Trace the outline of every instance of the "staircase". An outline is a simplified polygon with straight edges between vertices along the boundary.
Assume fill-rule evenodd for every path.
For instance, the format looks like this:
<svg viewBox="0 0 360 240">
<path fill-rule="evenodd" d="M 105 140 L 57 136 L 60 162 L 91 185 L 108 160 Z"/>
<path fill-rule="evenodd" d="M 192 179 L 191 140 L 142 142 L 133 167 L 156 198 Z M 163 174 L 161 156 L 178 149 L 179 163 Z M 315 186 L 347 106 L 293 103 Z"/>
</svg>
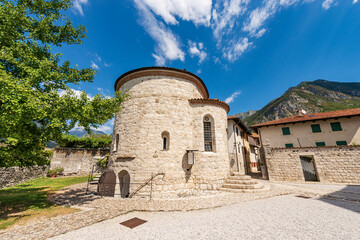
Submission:
<svg viewBox="0 0 360 240">
<path fill-rule="evenodd" d="M 265 186 L 261 183 L 254 179 L 253 179 L 248 175 L 244 175 L 238 172 L 234 172 L 233 175 L 228 178 L 223 185 L 219 190 L 222 191 L 237 193 L 252 193 L 268 191 L 271 189 L 267 186 Z"/>
</svg>

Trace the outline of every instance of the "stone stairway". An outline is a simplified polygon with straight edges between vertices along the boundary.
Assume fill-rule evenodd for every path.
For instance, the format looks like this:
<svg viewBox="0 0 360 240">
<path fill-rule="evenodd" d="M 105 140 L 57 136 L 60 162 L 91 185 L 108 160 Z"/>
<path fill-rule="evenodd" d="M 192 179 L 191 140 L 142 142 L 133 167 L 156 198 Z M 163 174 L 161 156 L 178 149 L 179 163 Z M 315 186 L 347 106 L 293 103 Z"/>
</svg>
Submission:
<svg viewBox="0 0 360 240">
<path fill-rule="evenodd" d="M 248 175 L 244 175 L 238 172 L 234 172 L 232 176 L 228 176 L 230 177 L 225 181 L 223 185 L 219 190 L 222 191 L 237 193 L 252 193 L 268 191 L 270 190 L 270 186 L 265 186 L 261 183 L 254 179 L 253 179 Z"/>
</svg>

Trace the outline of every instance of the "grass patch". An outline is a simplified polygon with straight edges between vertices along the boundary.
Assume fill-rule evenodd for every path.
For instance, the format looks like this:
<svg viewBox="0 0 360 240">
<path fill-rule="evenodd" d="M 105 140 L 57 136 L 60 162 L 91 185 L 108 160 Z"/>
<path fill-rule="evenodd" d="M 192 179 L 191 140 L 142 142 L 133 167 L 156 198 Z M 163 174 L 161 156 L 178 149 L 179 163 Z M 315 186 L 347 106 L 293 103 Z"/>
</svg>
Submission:
<svg viewBox="0 0 360 240">
<path fill-rule="evenodd" d="M 44 216 L 49 217 L 70 213 L 76 211 L 75 209 L 67 208 L 55 205 L 47 200 L 47 196 L 55 191 L 74 184 L 85 182 L 87 181 L 87 177 L 75 177 L 53 178 L 47 178 L 43 177 L 25 182 L 14 187 L 2 189 L 0 191 L 0 229 L 4 229 L 16 223 L 28 221 L 28 220 Z"/>
</svg>

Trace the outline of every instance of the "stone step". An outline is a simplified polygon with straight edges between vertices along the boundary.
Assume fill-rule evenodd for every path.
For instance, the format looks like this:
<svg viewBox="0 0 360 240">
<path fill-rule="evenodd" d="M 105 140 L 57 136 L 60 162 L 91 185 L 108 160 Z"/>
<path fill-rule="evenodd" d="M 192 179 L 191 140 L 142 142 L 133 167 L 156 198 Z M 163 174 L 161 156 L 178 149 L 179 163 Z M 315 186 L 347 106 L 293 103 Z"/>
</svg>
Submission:
<svg viewBox="0 0 360 240">
<path fill-rule="evenodd" d="M 242 180 L 232 179 L 228 179 L 224 182 L 226 183 L 233 184 L 240 184 L 253 185 L 258 183 L 258 181 L 252 179 L 250 180 Z"/>
<path fill-rule="evenodd" d="M 270 190 L 270 187 L 269 186 L 265 186 L 265 187 L 258 189 L 239 189 L 227 188 L 223 188 L 223 187 L 218 189 L 218 190 L 227 192 L 236 193 L 257 193 L 266 192 Z"/>
<path fill-rule="evenodd" d="M 242 184 L 230 184 L 224 183 L 226 184 L 223 184 L 222 188 L 240 189 L 260 189 L 264 187 L 264 185 L 260 183 L 252 185 Z"/>
<path fill-rule="evenodd" d="M 245 176 L 245 174 L 238 172 L 233 172 L 232 175 L 235 176 Z"/>
<path fill-rule="evenodd" d="M 247 175 L 244 175 L 240 176 L 229 176 L 228 179 L 231 180 L 250 180 L 252 179 L 251 176 Z"/>
</svg>

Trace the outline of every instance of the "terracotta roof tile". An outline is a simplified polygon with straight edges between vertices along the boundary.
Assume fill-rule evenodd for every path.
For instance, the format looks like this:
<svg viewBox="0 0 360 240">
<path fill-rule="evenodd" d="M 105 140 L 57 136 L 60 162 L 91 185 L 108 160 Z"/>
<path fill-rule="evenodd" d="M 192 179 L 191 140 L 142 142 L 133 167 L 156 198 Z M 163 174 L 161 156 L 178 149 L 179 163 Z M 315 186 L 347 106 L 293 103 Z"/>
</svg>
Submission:
<svg viewBox="0 0 360 240">
<path fill-rule="evenodd" d="M 344 117 L 359 116 L 360 114 L 360 108 L 355 108 L 357 109 L 352 109 L 342 110 L 327 112 L 308 114 L 300 116 L 300 115 L 293 116 L 276 120 L 258 124 L 251 126 L 252 129 L 256 129 L 260 127 L 267 126 L 277 125 L 291 123 L 310 121 L 328 119 L 339 118 Z"/>
</svg>

